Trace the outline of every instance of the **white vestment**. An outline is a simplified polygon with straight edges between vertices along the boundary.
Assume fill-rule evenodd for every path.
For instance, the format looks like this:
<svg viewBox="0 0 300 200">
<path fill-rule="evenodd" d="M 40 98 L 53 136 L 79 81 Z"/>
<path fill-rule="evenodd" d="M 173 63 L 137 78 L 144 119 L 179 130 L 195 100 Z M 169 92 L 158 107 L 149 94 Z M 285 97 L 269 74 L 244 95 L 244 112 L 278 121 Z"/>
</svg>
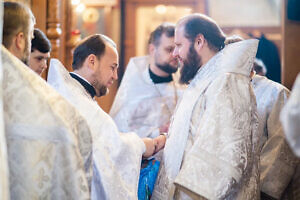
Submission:
<svg viewBox="0 0 300 200">
<path fill-rule="evenodd" d="M 299 157 L 300 157 L 300 73 L 299 73 L 295 82 L 291 93 L 289 98 L 287 102 L 283 108 L 281 113 L 280 115 L 280 119 L 282 123 L 287 141 L 294 153 Z M 296 200 L 300 199 L 300 164 L 298 164 L 296 171 L 290 184 L 285 193 L 285 199 L 290 200 Z"/>
<path fill-rule="evenodd" d="M 2 46 L 1 51 L 2 55 L 4 79 L 3 80 L 3 95 L 5 130 L 7 145 L 9 168 L 10 194 L 11 199 L 89 199 L 90 195 L 87 177 L 91 171 L 91 150 L 92 152 L 91 136 L 88 126 L 84 120 L 75 109 L 40 77 L 9 52 Z"/>
<path fill-rule="evenodd" d="M 295 82 L 289 99 L 287 103 L 284 107 L 281 114 L 281 120 L 284 130 L 285 130 L 286 138 L 288 142 L 295 154 L 299 157 L 300 157 L 300 73 L 299 73 Z"/>
<path fill-rule="evenodd" d="M 257 40 L 246 40 L 228 45 L 201 67 L 185 91 L 180 102 L 177 107 L 170 127 L 169 134 L 164 151 L 162 164 L 153 194 L 152 199 L 190 199 L 187 194 L 194 195 L 198 198 L 215 199 L 236 199 L 251 200 L 259 198 L 259 180 L 258 163 L 259 157 L 258 144 L 259 136 L 257 130 L 258 125 L 255 99 L 249 78 L 257 48 Z"/>
<path fill-rule="evenodd" d="M 4 128 L 3 109 L 3 100 L 2 83 L 2 77 L 3 73 L 2 70 L 1 53 L 0 55 L 0 199 L 3 200 L 8 200 L 9 198 L 9 174 L 8 167 L 7 152 L 7 148 L 5 135 Z"/>
<path fill-rule="evenodd" d="M 134 131 L 141 137 L 157 137 L 159 134 L 159 127 L 160 127 L 168 123 L 174 111 L 175 107 L 184 87 L 178 84 L 178 74 L 173 75 L 173 82 L 155 84 L 151 79 L 149 73 L 149 56 L 145 56 L 143 57 L 139 57 L 131 58 L 126 70 L 110 111 L 110 114 L 116 123 L 120 131 L 125 132 Z"/>
<path fill-rule="evenodd" d="M 58 60 L 52 58 L 50 65 L 48 76 L 48 83 L 50 84 L 71 103 L 76 106 L 78 110 L 85 118 L 89 125 L 93 139 L 93 148 L 94 174 L 92 184 L 92 198 L 99 199 L 137 199 L 137 188 L 141 162 L 142 155 L 145 150 L 145 146 L 143 142 L 135 133 L 125 134 L 119 132 L 112 118 L 100 108 L 96 102 L 79 82 L 71 77 L 68 72 Z"/>
<path fill-rule="evenodd" d="M 283 129 L 279 119 L 280 113 L 287 100 L 289 94 L 289 90 L 280 84 L 270 80 L 263 76 L 255 75 L 252 81 L 253 86 L 256 97 L 259 120 L 259 131 L 262 136 L 260 143 L 261 148 L 260 161 L 260 179 L 261 191 L 274 198 L 279 199 L 282 195 L 285 189 L 286 189 L 294 174 L 297 163 L 297 159 L 291 151 L 285 139 Z"/>
<path fill-rule="evenodd" d="M 3 67 L 1 55 L 1 51 L 0 53 L 0 199 L 3 200 L 8 200 L 9 198 L 9 181 L 8 183 L 9 177 L 8 167 L 7 152 L 7 148 L 5 134 L 4 129 L 3 108 L 3 92 L 2 88 L 3 82 Z M 1 11 L 0 24 L 0 30 L 2 33 L 3 21 L 2 13 Z M 0 0 L 0 10 L 3 11 L 3 2 L 4 1 Z M 0 43 L 2 43 L 2 34 L 0 34 Z"/>
</svg>

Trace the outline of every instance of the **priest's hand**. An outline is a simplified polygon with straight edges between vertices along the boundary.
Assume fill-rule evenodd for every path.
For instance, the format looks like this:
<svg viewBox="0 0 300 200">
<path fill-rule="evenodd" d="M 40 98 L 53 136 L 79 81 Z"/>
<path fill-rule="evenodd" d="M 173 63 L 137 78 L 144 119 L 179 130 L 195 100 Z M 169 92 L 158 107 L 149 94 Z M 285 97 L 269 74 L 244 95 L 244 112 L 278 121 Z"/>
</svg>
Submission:
<svg viewBox="0 0 300 200">
<path fill-rule="evenodd" d="M 155 150 L 154 154 L 155 153 L 156 153 L 160 151 L 160 150 L 164 148 L 166 141 L 166 135 L 160 135 L 157 137 L 153 139 L 155 140 L 157 144 Z"/>
<path fill-rule="evenodd" d="M 157 144 L 157 141 L 153 139 L 149 138 L 143 138 L 143 141 L 146 147 L 146 151 L 144 152 L 143 157 L 147 158 L 153 155 L 155 151 L 155 148 Z"/>
<path fill-rule="evenodd" d="M 167 122 L 167 123 L 163 125 L 160 127 L 159 128 L 160 133 L 167 133 L 169 129 L 170 123 L 171 122 Z"/>
</svg>

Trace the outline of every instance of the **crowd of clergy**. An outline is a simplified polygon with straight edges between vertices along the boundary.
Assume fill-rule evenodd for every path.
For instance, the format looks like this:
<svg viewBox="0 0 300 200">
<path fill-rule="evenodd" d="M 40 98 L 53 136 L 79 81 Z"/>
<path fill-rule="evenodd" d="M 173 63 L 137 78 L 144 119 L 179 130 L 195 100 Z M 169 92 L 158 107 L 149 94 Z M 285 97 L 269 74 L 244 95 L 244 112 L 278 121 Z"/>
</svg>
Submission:
<svg viewBox="0 0 300 200">
<path fill-rule="evenodd" d="M 153 190 L 148 197 L 154 200 L 217 199 L 237 200 L 280 199 L 300 200 L 300 74 L 295 82 L 292 92 L 282 85 L 265 77 L 263 63 L 255 58 L 259 41 L 255 39 L 244 40 L 240 37 L 227 37 L 215 21 L 206 15 L 195 13 L 183 17 L 176 24 L 164 23 L 158 26 L 149 37 L 147 56 L 130 58 L 109 114 L 103 111 L 94 98 L 106 95 L 110 86 L 118 79 L 118 67 L 119 59 L 116 44 L 107 36 L 100 34 L 90 35 L 79 42 L 74 50 L 71 73 L 58 59 L 50 59 L 47 82 L 39 76 L 47 67 L 47 61 L 50 57 L 51 45 L 44 33 L 35 28 L 35 18 L 30 9 L 21 3 L 11 2 L 3 2 L 3 17 L 1 21 L 3 29 L 0 62 L 2 70 L 0 86 L 1 99 L 0 138 L 0 199 L 84 199 L 133 200 L 138 199 L 138 186 L 142 162 L 153 158 L 161 162 Z M 262 75 L 255 73 L 257 69 Z"/>
</svg>

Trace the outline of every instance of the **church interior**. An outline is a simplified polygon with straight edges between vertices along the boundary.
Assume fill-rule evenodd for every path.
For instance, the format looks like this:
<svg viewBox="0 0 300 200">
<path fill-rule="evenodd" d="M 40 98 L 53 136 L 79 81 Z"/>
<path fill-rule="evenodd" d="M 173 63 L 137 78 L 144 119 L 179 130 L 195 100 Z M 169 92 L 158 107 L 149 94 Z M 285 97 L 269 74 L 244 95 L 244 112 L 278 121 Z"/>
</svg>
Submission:
<svg viewBox="0 0 300 200">
<path fill-rule="evenodd" d="M 19 199 L 135 199 L 144 200 L 185 199 L 300 200 L 300 0 L 0 0 L 0 25 L 2 45 L 0 55 L 0 200 Z"/>
<path fill-rule="evenodd" d="M 238 1 L 232 0 L 17 0 L 29 6 L 36 18 L 36 23 L 35 27 L 43 31 L 50 40 L 52 45 L 51 58 L 58 58 L 70 72 L 71 71 L 72 57 L 72 51 L 78 41 L 89 35 L 96 33 L 105 34 L 114 40 L 118 46 L 119 56 L 119 68 L 118 73 L 119 81 L 114 83 L 110 90 L 109 94 L 104 97 L 97 99 L 100 106 L 107 112 L 109 111 L 123 74 L 130 58 L 136 56 L 147 55 L 147 43 L 150 32 L 163 22 L 169 22 L 174 23 L 184 15 L 196 12 L 205 14 L 211 17 L 219 24 L 226 35 L 231 35 L 236 34 L 246 38 L 254 38 L 263 39 L 274 48 L 266 52 L 262 52 L 262 56 L 271 58 L 278 57 L 277 64 L 270 60 L 267 75 L 270 78 L 274 72 L 274 80 L 281 83 L 290 89 L 300 69 L 300 57 L 298 56 L 300 51 L 300 18 L 296 7 L 292 3 L 299 5 L 298 1 L 280 0 L 242 0 Z M 47 75 L 47 70 L 43 74 L 44 79 Z"/>
</svg>

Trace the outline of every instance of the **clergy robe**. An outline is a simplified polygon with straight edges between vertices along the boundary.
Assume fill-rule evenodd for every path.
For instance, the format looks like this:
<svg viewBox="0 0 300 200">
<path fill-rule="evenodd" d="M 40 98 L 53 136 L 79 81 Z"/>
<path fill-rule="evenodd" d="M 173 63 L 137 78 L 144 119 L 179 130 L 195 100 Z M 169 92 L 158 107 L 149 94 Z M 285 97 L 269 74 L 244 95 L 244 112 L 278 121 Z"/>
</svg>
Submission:
<svg viewBox="0 0 300 200">
<path fill-rule="evenodd" d="M 184 87 L 178 84 L 178 73 L 173 76 L 173 81 L 166 83 L 161 83 L 155 84 L 150 77 L 149 72 L 149 56 L 139 57 L 131 58 L 127 67 L 110 112 L 110 114 L 116 123 L 120 131 L 125 132 L 134 131 L 141 137 L 151 137 L 153 138 L 159 135 L 159 127 L 160 127 L 168 123 L 174 111 L 175 107 Z"/>
<path fill-rule="evenodd" d="M 295 82 L 292 90 L 291 95 L 287 103 L 283 109 L 281 115 L 281 121 L 283 125 L 285 132 L 287 140 L 293 151 L 299 158 L 300 156 L 300 73 L 299 73 Z"/>
<path fill-rule="evenodd" d="M 0 70 L 1 75 L 0 76 L 1 77 L 0 80 L 0 199 L 3 200 L 8 200 L 9 198 L 9 181 L 8 183 L 9 177 L 8 169 L 7 154 L 7 148 L 5 135 L 4 130 L 3 112 L 2 89 L 2 64 L 0 64 L 1 65 Z M 1 59 L 0 57 L 0 61 L 1 63 Z"/>
<path fill-rule="evenodd" d="M 90 195 L 88 183 L 88 177 L 91 170 L 91 135 L 87 124 L 74 107 L 70 105 L 67 101 L 47 84 L 41 77 L 37 75 L 6 49 L 2 46 L 1 50 L 3 65 L 3 101 L 5 130 L 7 145 L 9 169 L 10 193 L 11 199 L 89 199 Z"/>
<path fill-rule="evenodd" d="M 251 200 L 259 198 L 259 180 L 258 163 L 259 157 L 258 144 L 259 136 L 257 130 L 258 123 L 255 99 L 249 77 L 257 47 L 257 40 L 247 40 L 227 45 L 204 65 L 199 70 L 185 91 L 180 102 L 177 107 L 172 120 L 163 155 L 162 165 L 154 191 L 152 199 L 188 199 L 192 196 L 198 199 L 236 199 Z"/>
<path fill-rule="evenodd" d="M 100 108 L 96 102 L 79 82 L 71 77 L 68 72 L 58 60 L 52 58 L 50 65 L 48 76 L 48 83 L 50 84 L 70 102 L 73 104 L 87 121 L 91 130 L 93 139 L 93 155 L 94 167 L 92 183 L 92 198 L 97 199 L 137 199 L 137 187 L 142 155 L 145 150 L 145 146 L 142 140 L 134 133 L 125 134 L 119 132 L 112 118 Z"/>
<path fill-rule="evenodd" d="M 7 154 L 7 148 L 5 134 L 4 129 L 3 108 L 3 93 L 2 89 L 3 73 L 3 67 L 1 55 L 1 51 L 0 53 L 0 199 L 4 200 L 8 200 L 9 198 L 9 181 L 8 183 L 9 177 L 8 169 Z M 2 31 L 3 22 L 2 15 L 0 18 L 0 30 Z M 3 3 L 2 0 L 0 0 L 0 8 L 2 11 L 3 7 Z M 2 36 L 0 36 L 0 40 L 2 43 Z"/>
<path fill-rule="evenodd" d="M 295 82 L 290 96 L 288 100 L 281 113 L 280 119 L 282 123 L 287 141 L 294 153 L 299 157 L 300 157 L 300 105 L 300 75 L 299 73 Z M 285 192 L 284 199 L 291 200 L 296 200 L 300 199 L 300 165 L 299 162 L 295 173 L 292 180 L 289 185 L 286 191 Z"/>
<path fill-rule="evenodd" d="M 300 198 L 300 164 L 298 161 L 298 164 L 293 175 L 292 179 L 289 184 L 283 195 L 282 200 L 299 200 Z"/>
<path fill-rule="evenodd" d="M 279 118 L 280 112 L 287 100 L 289 94 L 289 90 L 280 84 L 270 80 L 263 76 L 255 75 L 252 81 L 254 92 L 256 97 L 259 120 L 259 131 L 262 136 L 260 143 L 261 148 L 260 163 L 260 183 L 262 192 L 274 198 L 279 199 L 293 177 L 298 160 L 291 151 L 285 139 L 284 133 Z"/>
</svg>

